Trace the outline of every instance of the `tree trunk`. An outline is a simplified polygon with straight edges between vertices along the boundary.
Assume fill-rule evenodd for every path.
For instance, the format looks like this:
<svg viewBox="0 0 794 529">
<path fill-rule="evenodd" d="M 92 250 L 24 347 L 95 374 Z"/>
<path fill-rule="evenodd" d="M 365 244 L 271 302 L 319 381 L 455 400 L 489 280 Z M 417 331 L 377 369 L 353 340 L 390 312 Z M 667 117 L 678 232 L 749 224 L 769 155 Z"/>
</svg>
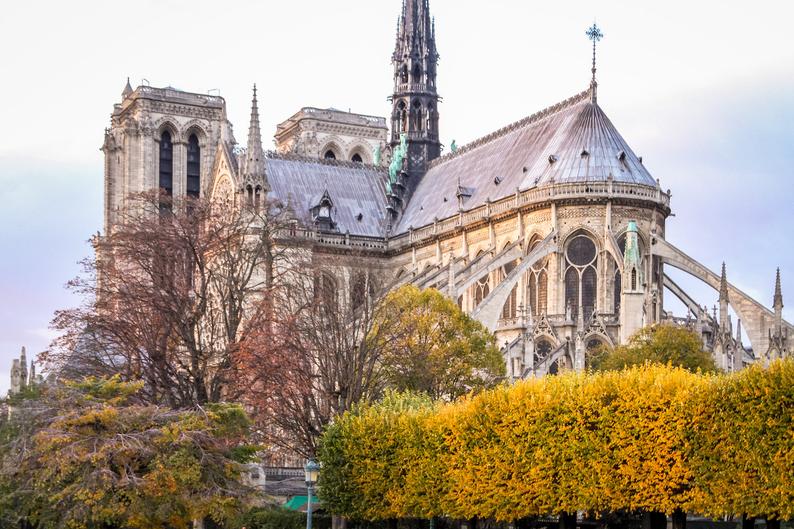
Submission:
<svg viewBox="0 0 794 529">
<path fill-rule="evenodd" d="M 767 529 L 780 529 L 780 519 L 777 519 L 765 518 L 766 524 Z"/>
<path fill-rule="evenodd" d="M 575 513 L 560 513 L 559 518 L 559 529 L 576 529 L 576 523 L 577 521 Z"/>
<path fill-rule="evenodd" d="M 686 513 L 680 509 L 676 509 L 672 515 L 672 529 L 686 529 L 686 525 L 687 517 Z"/>
<path fill-rule="evenodd" d="M 745 514 L 743 514 L 741 520 L 741 529 L 754 529 L 755 525 L 755 517 L 749 517 Z"/>
<path fill-rule="evenodd" d="M 642 529 L 666 529 L 667 520 L 665 514 L 660 512 L 652 511 L 648 511 L 643 514 L 643 518 Z"/>
<path fill-rule="evenodd" d="M 332 521 L 332 529 L 346 529 L 347 525 L 347 520 L 344 518 L 340 516 L 332 516 L 331 523 Z"/>
</svg>

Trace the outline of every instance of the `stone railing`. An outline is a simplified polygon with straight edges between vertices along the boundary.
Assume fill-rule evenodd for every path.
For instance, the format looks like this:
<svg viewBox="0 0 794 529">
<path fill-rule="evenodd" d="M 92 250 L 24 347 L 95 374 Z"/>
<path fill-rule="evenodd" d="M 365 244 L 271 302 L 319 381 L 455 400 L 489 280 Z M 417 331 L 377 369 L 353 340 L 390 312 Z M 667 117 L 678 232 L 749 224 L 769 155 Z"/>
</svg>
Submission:
<svg viewBox="0 0 794 529">
<path fill-rule="evenodd" d="M 500 215 L 515 209 L 534 204 L 581 198 L 594 198 L 611 199 L 615 198 L 634 199 L 660 205 L 665 208 L 670 208 L 670 195 L 659 188 L 636 184 L 607 181 L 592 183 L 568 183 L 552 184 L 519 192 L 494 202 L 489 202 L 467 211 L 462 211 L 456 215 L 419 228 L 414 228 L 405 233 L 389 239 L 388 249 L 399 249 L 405 246 L 444 234 L 462 227 Z"/>
<path fill-rule="evenodd" d="M 224 103 L 223 97 L 181 91 L 173 88 L 159 88 L 148 86 L 140 86 L 134 91 L 134 95 L 145 96 L 170 101 L 196 105 L 198 103 L 204 105 L 222 107 Z"/>
<path fill-rule="evenodd" d="M 326 246 L 363 250 L 366 251 L 385 251 L 387 248 L 387 241 L 379 237 L 357 236 L 347 234 L 322 232 L 318 232 L 313 230 L 300 228 L 286 229 L 279 233 L 278 238 L 307 241 Z"/>
<path fill-rule="evenodd" d="M 301 239 L 328 246 L 374 251 L 399 251 L 416 243 L 431 240 L 442 235 L 452 233 L 464 226 L 487 220 L 525 206 L 542 203 L 581 198 L 591 199 L 595 198 L 606 199 L 622 198 L 638 200 L 670 208 L 670 195 L 657 188 L 642 185 L 607 181 L 595 183 L 576 183 L 552 184 L 519 192 L 494 202 L 489 202 L 467 211 L 462 211 L 455 215 L 418 228 L 411 228 L 408 232 L 387 238 L 360 236 L 337 233 L 318 233 L 312 230 L 304 229 L 289 230 L 288 237 Z"/>
</svg>

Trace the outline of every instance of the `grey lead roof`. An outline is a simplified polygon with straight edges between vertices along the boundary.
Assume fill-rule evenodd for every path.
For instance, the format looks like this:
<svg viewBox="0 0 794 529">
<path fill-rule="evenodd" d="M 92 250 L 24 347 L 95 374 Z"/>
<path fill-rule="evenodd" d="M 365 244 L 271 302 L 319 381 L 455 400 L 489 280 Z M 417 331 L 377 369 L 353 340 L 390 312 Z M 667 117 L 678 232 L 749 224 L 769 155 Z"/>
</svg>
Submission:
<svg viewBox="0 0 794 529">
<path fill-rule="evenodd" d="M 489 200 L 496 200 L 533 187 L 552 183 L 605 181 L 611 176 L 615 182 L 633 183 L 656 187 L 657 184 L 598 105 L 592 100 L 589 89 L 561 103 L 502 129 L 434 162 L 419 184 L 398 224 L 396 234 L 432 223 L 435 218 L 442 219 L 458 213 L 458 185 L 468 188 L 472 194 L 463 205 L 464 209 L 476 208 Z"/>
<path fill-rule="evenodd" d="M 310 212 L 326 189 L 333 203 L 332 218 L 341 234 L 348 232 L 352 235 L 379 237 L 385 236 L 386 214 L 386 194 L 385 185 L 388 175 L 385 169 L 349 162 L 329 161 L 269 153 L 266 158 L 266 177 L 271 189 L 271 197 L 290 204 L 298 216 L 309 227 L 313 222 Z"/>
</svg>

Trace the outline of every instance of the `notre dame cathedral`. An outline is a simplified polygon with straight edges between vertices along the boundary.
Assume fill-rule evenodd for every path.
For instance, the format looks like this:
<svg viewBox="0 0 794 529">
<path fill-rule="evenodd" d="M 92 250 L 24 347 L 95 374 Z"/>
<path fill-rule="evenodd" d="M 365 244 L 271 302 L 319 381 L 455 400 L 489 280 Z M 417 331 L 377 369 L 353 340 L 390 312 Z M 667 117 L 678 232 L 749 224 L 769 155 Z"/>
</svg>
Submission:
<svg viewBox="0 0 794 529">
<path fill-rule="evenodd" d="M 502 346 L 508 373 L 515 379 L 586 367 L 588 352 L 598 346 L 622 343 L 642 326 L 663 322 L 695 329 L 722 368 L 731 372 L 757 360 L 763 362 L 794 353 L 794 327 L 782 319 L 783 301 L 778 273 L 771 310 L 730 284 L 724 265 L 720 273 L 708 269 L 666 239 L 665 223 L 671 212 L 670 192 L 661 188 L 598 104 L 594 65 L 590 87 L 546 108 L 442 155 L 435 27 L 427 0 L 403 0 L 392 61 L 394 72 L 389 119 L 328 109 L 304 108 L 276 127 L 274 152 L 263 151 L 255 87 L 246 148 L 235 141 L 223 98 L 167 88 L 125 86 L 105 134 L 104 230 L 111 231 L 129 194 L 158 188 L 174 196 L 200 196 L 240 205 L 267 197 L 290 204 L 301 223 L 294 236 L 313 251 L 314 258 L 351 256 L 333 276 L 339 296 L 349 295 L 357 267 L 375 265 L 392 273 L 395 284 L 439 289 L 495 333 Z M 706 282 L 718 292 L 719 309 L 711 312 L 667 276 L 666 267 L 678 268 Z M 686 317 L 675 317 L 665 309 L 665 297 L 673 295 L 689 308 Z M 731 322 L 729 306 L 740 320 Z"/>
</svg>

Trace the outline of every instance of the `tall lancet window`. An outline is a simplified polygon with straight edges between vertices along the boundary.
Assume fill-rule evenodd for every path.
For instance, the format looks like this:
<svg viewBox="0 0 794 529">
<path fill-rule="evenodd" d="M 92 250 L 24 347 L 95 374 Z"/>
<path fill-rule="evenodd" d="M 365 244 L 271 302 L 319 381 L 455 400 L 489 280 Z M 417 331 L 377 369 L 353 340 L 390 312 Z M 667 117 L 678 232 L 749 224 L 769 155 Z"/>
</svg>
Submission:
<svg viewBox="0 0 794 529">
<path fill-rule="evenodd" d="M 585 322 L 591 317 L 595 309 L 597 296 L 597 250 L 593 241 L 585 235 L 576 235 L 569 243 L 565 253 L 567 264 L 565 276 L 565 290 L 566 308 L 570 307 L 572 316 L 577 317 L 581 309 Z"/>
<path fill-rule="evenodd" d="M 159 187 L 162 192 L 168 196 L 172 196 L 173 186 L 173 147 L 172 138 L 170 132 L 164 131 L 161 136 L 159 147 Z"/>
<path fill-rule="evenodd" d="M 530 270 L 527 275 L 528 293 L 528 308 L 534 316 L 538 316 L 547 312 L 548 304 L 548 257 L 544 257 L 532 265 Z M 528 247 L 528 254 L 532 252 L 541 242 L 541 238 L 537 235 L 532 237 Z"/>
<path fill-rule="evenodd" d="M 200 195 L 200 148 L 197 136 L 192 133 L 189 138 L 187 149 L 187 195 L 197 199 Z"/>
</svg>

